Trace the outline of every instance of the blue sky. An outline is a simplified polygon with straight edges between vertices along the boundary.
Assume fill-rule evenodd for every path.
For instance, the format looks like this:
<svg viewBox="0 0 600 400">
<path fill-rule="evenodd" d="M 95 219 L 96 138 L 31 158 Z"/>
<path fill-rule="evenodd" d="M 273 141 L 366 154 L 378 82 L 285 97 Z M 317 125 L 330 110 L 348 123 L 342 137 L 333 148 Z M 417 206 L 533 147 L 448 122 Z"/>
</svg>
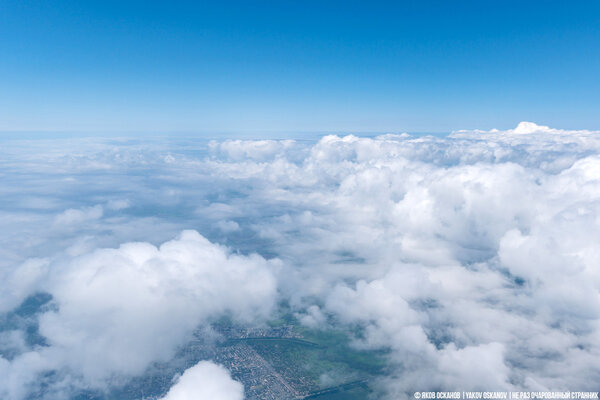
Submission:
<svg viewBox="0 0 600 400">
<path fill-rule="evenodd" d="M 596 1 L 458 1 L 334 2 L 312 1 L 252 2 L 59 1 L 53 2 L 4 0 L 0 5 L 0 131 L 113 132 L 191 133 L 232 135 L 236 133 L 292 135 L 304 132 L 436 132 L 474 128 L 509 128 L 524 119 L 560 128 L 600 129 L 600 3 Z"/>
</svg>

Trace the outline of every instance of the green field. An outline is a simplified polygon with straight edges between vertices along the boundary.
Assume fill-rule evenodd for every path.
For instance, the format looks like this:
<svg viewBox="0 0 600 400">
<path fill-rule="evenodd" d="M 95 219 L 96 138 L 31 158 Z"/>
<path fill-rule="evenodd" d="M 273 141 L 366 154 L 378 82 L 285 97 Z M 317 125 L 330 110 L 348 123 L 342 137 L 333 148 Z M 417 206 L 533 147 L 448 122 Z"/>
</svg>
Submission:
<svg viewBox="0 0 600 400">
<path fill-rule="evenodd" d="M 361 351 L 351 347 L 349 337 L 345 333 L 335 330 L 316 330 L 294 325 L 294 330 L 303 336 L 303 340 L 291 339 L 259 338 L 245 339 L 244 341 L 255 349 L 279 373 L 292 385 L 303 392 L 314 393 L 319 393 L 325 389 L 338 387 L 351 382 L 361 381 L 360 385 L 346 388 L 340 387 L 330 393 L 326 392 L 310 398 L 327 399 L 336 399 L 340 398 L 349 399 L 363 399 L 369 394 L 368 381 L 381 374 L 385 366 L 385 352 Z M 279 324 L 294 324 L 293 318 L 289 317 L 270 322 L 275 326 Z"/>
</svg>

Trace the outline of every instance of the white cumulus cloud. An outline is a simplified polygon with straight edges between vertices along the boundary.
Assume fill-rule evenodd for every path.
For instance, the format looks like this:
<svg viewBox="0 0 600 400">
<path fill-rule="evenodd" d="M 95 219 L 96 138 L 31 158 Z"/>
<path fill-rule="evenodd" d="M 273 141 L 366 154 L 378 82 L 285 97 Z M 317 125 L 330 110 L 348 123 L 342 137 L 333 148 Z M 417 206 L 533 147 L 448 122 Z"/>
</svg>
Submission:
<svg viewBox="0 0 600 400">
<path fill-rule="evenodd" d="M 170 360 L 175 351 L 200 324 L 229 312 L 237 321 L 250 321 L 267 318 L 275 301 L 276 289 L 275 271 L 277 267 L 277 261 L 268 261 L 257 255 L 244 256 L 232 254 L 225 248 L 211 243 L 195 231 L 184 231 L 180 236 L 157 247 L 147 243 L 126 243 L 115 249 L 99 249 L 90 253 L 70 258 L 59 257 L 49 265 L 26 263 L 14 271 L 15 277 L 32 276 L 27 283 L 30 293 L 43 292 L 52 295 L 52 307 L 39 316 L 39 332 L 45 338 L 46 346 L 33 348 L 18 355 L 10 362 L 9 385 L 0 385 L 0 389 L 11 398 L 20 398 L 18 394 L 35 378 L 35 374 L 20 374 L 21 368 L 37 371 L 63 370 L 68 378 L 89 387 L 105 387 L 107 381 L 116 376 L 121 378 L 140 374 L 153 362 Z M 27 292 L 22 290 L 17 292 L 23 299 Z"/>
<path fill-rule="evenodd" d="M 223 367 L 208 361 L 202 361 L 184 372 L 161 400 L 200 400 L 204 399 L 209 400 L 242 400 L 244 397 L 244 390 L 242 384 L 232 379 L 227 370 Z"/>
<path fill-rule="evenodd" d="M 358 348 L 386 351 L 386 376 L 371 383 L 378 397 L 401 398 L 416 390 L 596 390 L 600 369 L 600 132 L 557 129 L 524 121 L 510 130 L 458 131 L 446 136 L 384 135 L 372 138 L 328 135 L 315 142 L 289 141 L 156 142 L 81 141 L 66 153 L 59 144 L 36 144 L 47 151 L 24 151 L 36 143 L 7 145 L 2 149 L 0 187 L 4 227 L 0 232 L 0 310 L 8 314 L 35 292 L 51 293 L 52 301 L 34 316 L 45 346 L 27 345 L 19 328 L 6 329 L 0 336 L 0 350 L 11 355 L 0 359 L 0 393 L 13 400 L 27 397 L 27 384 L 54 370 L 52 389 L 68 398 L 72 385 L 105 387 L 119 378 L 140 375 L 150 363 L 168 359 L 194 328 L 227 314 L 252 325 L 265 320 L 279 299 L 286 301 L 300 322 L 313 327 L 344 329 Z M 199 364 L 223 377 L 214 381 L 229 382 L 227 372 L 212 364 Z"/>
</svg>

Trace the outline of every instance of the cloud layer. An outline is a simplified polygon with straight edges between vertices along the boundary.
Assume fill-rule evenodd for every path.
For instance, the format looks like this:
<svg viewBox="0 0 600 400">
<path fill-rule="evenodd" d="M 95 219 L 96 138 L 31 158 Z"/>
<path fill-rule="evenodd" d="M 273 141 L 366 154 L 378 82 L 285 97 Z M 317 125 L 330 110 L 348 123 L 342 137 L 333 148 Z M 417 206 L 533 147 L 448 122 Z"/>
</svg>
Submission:
<svg viewBox="0 0 600 400">
<path fill-rule="evenodd" d="M 0 273 L 4 290 L 0 297 L 0 310 L 9 314 L 34 293 L 49 293 L 53 298 L 30 318 L 37 322 L 44 345 L 29 343 L 20 328 L 1 331 L 0 392 L 17 400 L 27 395 L 26 385 L 48 371 L 59 371 L 51 389 L 66 396 L 76 385 L 106 387 L 117 378 L 141 374 L 150 363 L 168 359 L 193 329 L 227 313 L 251 325 L 266 319 L 278 300 L 286 300 L 302 322 L 310 326 L 345 328 L 359 348 L 389 350 L 388 374 L 374 385 L 380 396 L 403 397 L 415 390 L 519 390 L 593 390 L 600 379 L 600 132 L 560 130 L 525 122 L 508 131 L 459 131 L 446 137 L 387 135 L 370 138 L 327 136 L 317 142 L 275 141 L 104 141 L 82 140 L 67 147 L 61 143 L 12 142 L 3 150 L 0 198 L 4 201 Z M 198 364 L 219 375 L 227 382 L 226 372 L 211 364 Z M 185 387 L 194 371 L 187 371 L 178 382 Z"/>
</svg>

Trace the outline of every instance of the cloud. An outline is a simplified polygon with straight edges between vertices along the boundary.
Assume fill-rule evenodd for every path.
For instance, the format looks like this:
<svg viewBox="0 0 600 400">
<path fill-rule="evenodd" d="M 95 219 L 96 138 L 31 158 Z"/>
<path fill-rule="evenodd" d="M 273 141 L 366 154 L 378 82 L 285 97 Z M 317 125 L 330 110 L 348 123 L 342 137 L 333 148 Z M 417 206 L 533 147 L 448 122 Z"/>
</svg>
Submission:
<svg viewBox="0 0 600 400">
<path fill-rule="evenodd" d="M 291 140 L 254 140 L 250 141 L 238 140 L 226 140 L 221 142 L 213 141 L 209 142 L 209 147 L 214 154 L 233 160 L 238 161 L 250 160 L 261 161 L 271 160 L 276 157 L 286 156 L 285 150 L 294 149 L 295 141 Z"/>
<path fill-rule="evenodd" d="M 223 367 L 207 361 L 202 361 L 184 372 L 161 400 L 195 400 L 200 399 L 223 400 L 242 400 L 244 397 L 244 390 L 242 384 L 232 379 L 227 370 Z"/>
<path fill-rule="evenodd" d="M 240 226 L 235 221 L 227 220 L 221 220 L 216 223 L 216 227 L 225 233 L 235 232 L 236 231 L 240 230 Z"/>
<path fill-rule="evenodd" d="M 10 312 L 34 292 L 49 292 L 54 300 L 34 317 L 48 346 L 23 345 L 19 328 L 1 335 L 0 346 L 12 355 L 0 360 L 0 367 L 9 372 L 0 381 L 0 388 L 17 399 L 27 395 L 24 384 L 54 370 L 65 393 L 78 384 L 105 386 L 118 378 L 139 375 L 154 361 L 168 359 L 190 331 L 228 313 L 253 325 L 265 319 L 278 300 L 285 300 L 300 321 L 308 326 L 345 330 L 358 348 L 386 350 L 388 373 L 374 384 L 378 396 L 392 398 L 410 396 L 412 390 L 593 390 L 600 379 L 600 250 L 600 132 L 556 129 L 527 122 L 505 131 L 456 131 L 446 137 L 390 135 L 367 138 L 329 135 L 315 142 L 288 141 L 156 142 L 81 142 L 69 157 L 56 145 L 43 144 L 47 151 L 24 151 L 15 145 L 4 148 L 2 190 L 4 228 L 0 233 L 0 280 L 7 289 L 0 293 L 0 310 Z M 24 192 L 29 197 L 26 208 L 17 202 Z M 172 241 L 175 232 L 192 228 L 201 234 L 188 231 Z M 22 177 L 16 193 L 13 176 Z"/>
<path fill-rule="evenodd" d="M 96 206 L 79 209 L 69 209 L 58 215 L 55 219 L 55 223 L 58 225 L 70 225 L 82 223 L 91 220 L 96 220 L 102 217 L 103 213 L 103 209 L 101 205 L 96 205 Z"/>
<path fill-rule="evenodd" d="M 32 348 L 16 356 L 10 363 L 15 372 L 9 374 L 11 381 L 27 385 L 36 375 L 18 376 L 19 367 L 28 364 L 35 371 L 62 370 L 66 377 L 88 387 L 104 388 L 107 381 L 116 377 L 121 379 L 141 374 L 153 362 L 170 360 L 176 350 L 199 325 L 213 318 L 229 313 L 238 321 L 252 321 L 268 317 L 275 300 L 276 290 L 274 273 L 277 267 L 277 261 L 268 261 L 257 255 L 244 256 L 232 254 L 225 248 L 211 243 L 195 231 L 185 231 L 178 237 L 157 247 L 147 243 L 126 243 L 115 249 L 100 249 L 84 255 L 56 259 L 50 265 L 26 263 L 14 271 L 15 282 L 25 281 L 29 290 L 19 290 L 22 300 L 28 292 L 43 292 L 52 295 L 52 307 L 39 315 L 39 332 L 44 338 L 45 346 Z M 8 389 L 14 398 L 20 398 L 15 393 L 24 389 Z"/>
<path fill-rule="evenodd" d="M 109 200 L 106 207 L 112 210 L 122 210 L 130 207 L 131 205 L 128 199 L 112 199 L 114 200 Z"/>
</svg>

